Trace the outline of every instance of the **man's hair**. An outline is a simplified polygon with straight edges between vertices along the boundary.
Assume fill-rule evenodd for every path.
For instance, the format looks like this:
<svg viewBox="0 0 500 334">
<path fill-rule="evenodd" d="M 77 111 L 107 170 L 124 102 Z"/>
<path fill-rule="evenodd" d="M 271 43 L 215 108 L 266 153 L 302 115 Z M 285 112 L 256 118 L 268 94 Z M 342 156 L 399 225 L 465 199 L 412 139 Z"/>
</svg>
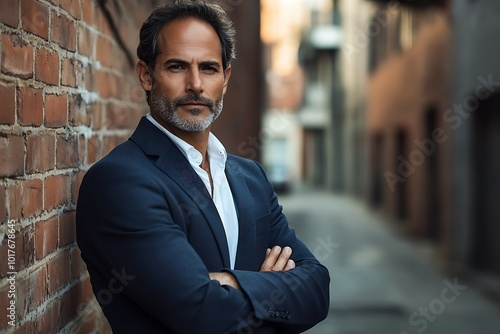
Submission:
<svg viewBox="0 0 500 334">
<path fill-rule="evenodd" d="M 155 61 L 159 51 L 158 43 L 159 37 L 159 33 L 162 27 L 176 19 L 195 18 L 203 21 L 211 25 L 216 32 L 219 38 L 222 50 L 222 62 L 223 68 L 225 71 L 235 57 L 235 30 L 232 23 L 224 9 L 220 5 L 213 3 L 208 3 L 203 0 L 173 0 L 171 3 L 157 8 L 153 11 L 143 24 L 140 31 L 140 42 L 137 51 L 138 58 L 146 63 L 150 71 L 154 71 Z"/>
</svg>

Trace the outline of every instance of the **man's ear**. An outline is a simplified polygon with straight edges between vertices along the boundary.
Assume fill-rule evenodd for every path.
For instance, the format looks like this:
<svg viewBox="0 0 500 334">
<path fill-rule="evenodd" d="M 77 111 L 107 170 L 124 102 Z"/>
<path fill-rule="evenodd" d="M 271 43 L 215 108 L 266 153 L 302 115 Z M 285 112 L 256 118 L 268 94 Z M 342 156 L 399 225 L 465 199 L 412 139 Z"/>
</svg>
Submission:
<svg viewBox="0 0 500 334">
<path fill-rule="evenodd" d="M 141 85 L 145 91 L 151 91 L 152 87 L 152 82 L 153 82 L 151 74 L 147 65 L 143 60 L 141 60 L 137 63 L 136 68 L 136 72 L 140 81 Z"/>
<path fill-rule="evenodd" d="M 225 94 L 227 89 L 227 87 L 231 74 L 231 65 L 230 65 L 226 68 L 225 73 L 223 89 L 223 94 Z"/>
</svg>

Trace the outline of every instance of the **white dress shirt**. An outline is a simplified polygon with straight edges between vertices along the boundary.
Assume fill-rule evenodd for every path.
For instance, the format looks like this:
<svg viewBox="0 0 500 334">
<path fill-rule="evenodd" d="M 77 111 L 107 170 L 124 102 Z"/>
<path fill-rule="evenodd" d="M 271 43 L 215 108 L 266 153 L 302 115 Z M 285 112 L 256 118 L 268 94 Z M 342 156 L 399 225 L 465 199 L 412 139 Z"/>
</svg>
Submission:
<svg viewBox="0 0 500 334">
<path fill-rule="evenodd" d="M 212 198 L 221 219 L 226 235 L 229 252 L 231 269 L 234 269 L 237 250 L 239 228 L 237 215 L 235 205 L 230 187 L 225 174 L 225 165 L 227 158 L 227 154 L 225 149 L 221 142 L 210 132 L 209 136 L 207 154 L 210 161 L 210 167 L 214 189 L 212 191 L 208 173 L 200 167 L 203 160 L 202 154 L 191 145 L 170 132 L 162 126 L 148 113 L 147 119 L 170 138 L 184 155 L 194 170 L 203 182 Z"/>
</svg>

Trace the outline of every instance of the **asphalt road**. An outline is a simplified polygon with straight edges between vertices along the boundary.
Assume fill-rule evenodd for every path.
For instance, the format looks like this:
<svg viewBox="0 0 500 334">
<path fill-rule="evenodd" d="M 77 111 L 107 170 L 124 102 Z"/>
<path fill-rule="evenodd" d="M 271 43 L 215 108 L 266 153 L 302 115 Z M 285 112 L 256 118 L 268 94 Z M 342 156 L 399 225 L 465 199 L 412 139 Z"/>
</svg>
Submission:
<svg viewBox="0 0 500 334">
<path fill-rule="evenodd" d="M 291 225 L 296 229 L 298 235 L 329 270 L 331 277 L 331 304 L 328 318 L 306 333 L 311 334 L 500 334 L 500 309 L 485 298 L 472 286 L 461 277 L 444 277 L 422 252 L 421 248 L 398 234 L 377 216 L 355 200 L 329 193 L 308 191 L 279 197 Z"/>
</svg>

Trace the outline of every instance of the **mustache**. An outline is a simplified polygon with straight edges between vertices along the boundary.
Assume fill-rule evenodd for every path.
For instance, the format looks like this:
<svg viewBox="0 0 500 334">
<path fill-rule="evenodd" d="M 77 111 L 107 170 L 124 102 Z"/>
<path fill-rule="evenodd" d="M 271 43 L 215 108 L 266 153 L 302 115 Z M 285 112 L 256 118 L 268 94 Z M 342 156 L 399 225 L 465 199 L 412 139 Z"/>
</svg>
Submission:
<svg viewBox="0 0 500 334">
<path fill-rule="evenodd" d="M 195 94 L 190 94 L 173 100 L 172 103 L 176 108 L 180 105 L 185 104 L 191 102 L 197 102 L 205 105 L 210 108 L 213 108 L 214 104 L 214 102 L 210 99 L 202 96 L 198 94 L 194 93 Z"/>
</svg>

